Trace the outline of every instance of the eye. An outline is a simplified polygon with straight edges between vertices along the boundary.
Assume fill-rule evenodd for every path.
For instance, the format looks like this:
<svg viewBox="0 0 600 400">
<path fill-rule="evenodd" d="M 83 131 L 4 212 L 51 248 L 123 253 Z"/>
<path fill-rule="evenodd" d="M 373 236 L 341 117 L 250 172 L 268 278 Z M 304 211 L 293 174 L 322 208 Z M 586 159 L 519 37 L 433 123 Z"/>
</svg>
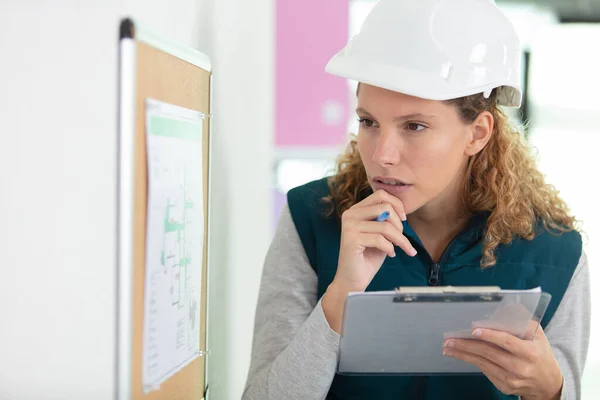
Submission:
<svg viewBox="0 0 600 400">
<path fill-rule="evenodd" d="M 376 127 L 376 122 L 370 119 L 366 118 L 359 118 L 358 121 L 360 125 L 361 126 L 367 128 L 372 128 Z"/>
<path fill-rule="evenodd" d="M 410 122 L 406 124 L 406 128 L 410 131 L 414 131 L 416 132 L 421 131 L 427 128 L 428 127 L 424 125 L 419 123 L 414 122 Z"/>
</svg>

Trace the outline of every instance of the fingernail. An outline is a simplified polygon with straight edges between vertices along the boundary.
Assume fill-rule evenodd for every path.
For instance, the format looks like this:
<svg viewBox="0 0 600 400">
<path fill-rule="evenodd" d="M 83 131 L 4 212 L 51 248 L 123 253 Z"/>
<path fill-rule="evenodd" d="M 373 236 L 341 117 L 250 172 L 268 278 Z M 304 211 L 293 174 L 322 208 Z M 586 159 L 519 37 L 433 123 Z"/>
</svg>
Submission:
<svg viewBox="0 0 600 400">
<path fill-rule="evenodd" d="M 392 254 L 392 258 L 396 257 L 396 253 L 395 252 Z"/>
<path fill-rule="evenodd" d="M 454 346 L 454 342 L 452 341 L 448 341 L 445 343 L 445 347 L 448 348 L 453 348 Z"/>
<path fill-rule="evenodd" d="M 478 337 L 479 337 L 483 334 L 482 333 L 481 329 L 477 329 L 473 331 L 473 336 Z"/>
<path fill-rule="evenodd" d="M 406 221 L 407 220 L 407 216 L 404 212 L 404 214 L 402 214 L 402 221 Z"/>
<path fill-rule="evenodd" d="M 416 249 L 412 248 L 411 252 L 410 250 L 410 255 L 412 256 L 416 256 L 417 252 Z"/>
</svg>

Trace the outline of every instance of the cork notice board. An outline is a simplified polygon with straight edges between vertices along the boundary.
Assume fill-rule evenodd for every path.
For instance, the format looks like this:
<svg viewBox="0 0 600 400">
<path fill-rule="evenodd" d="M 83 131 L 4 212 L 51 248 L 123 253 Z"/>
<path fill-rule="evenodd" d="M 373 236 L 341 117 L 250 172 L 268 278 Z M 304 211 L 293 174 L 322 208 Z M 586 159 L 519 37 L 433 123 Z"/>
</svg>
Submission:
<svg viewBox="0 0 600 400">
<path fill-rule="evenodd" d="M 205 394 L 207 291 L 207 269 L 209 189 L 209 152 L 211 103 L 211 70 L 209 58 L 194 50 L 152 34 L 129 19 L 122 21 L 120 30 L 119 107 L 118 240 L 118 281 L 117 385 L 116 396 L 118 400 L 164 399 L 201 400 Z M 200 317 L 200 356 L 151 390 L 144 390 L 143 382 L 144 309 L 148 179 L 145 107 L 147 98 L 203 113 L 207 117 L 202 120 L 202 183 L 204 223 L 202 266 Z"/>
</svg>

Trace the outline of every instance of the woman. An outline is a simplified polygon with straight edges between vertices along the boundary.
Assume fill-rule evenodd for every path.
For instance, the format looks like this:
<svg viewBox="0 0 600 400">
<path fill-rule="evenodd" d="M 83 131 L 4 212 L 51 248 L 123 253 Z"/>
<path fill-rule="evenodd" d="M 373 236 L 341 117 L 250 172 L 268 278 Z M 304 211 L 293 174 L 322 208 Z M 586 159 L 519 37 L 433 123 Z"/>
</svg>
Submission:
<svg viewBox="0 0 600 400">
<path fill-rule="evenodd" d="M 490 0 L 379 0 L 357 36 L 328 64 L 328 72 L 359 81 L 357 114 L 361 125 L 357 136 L 340 159 L 336 175 L 291 190 L 264 267 L 256 317 L 252 361 L 244 399 L 501 399 L 519 396 L 523 399 L 580 399 L 580 382 L 588 347 L 590 310 L 588 266 L 574 219 L 554 188 L 546 183 L 518 132 L 512 129 L 500 106 L 519 107 L 520 50 L 514 28 Z M 539 286 L 552 295 L 552 301 L 533 340 L 522 340 L 502 331 L 474 330 L 474 340 L 448 340 L 440 346 L 440 353 L 477 366 L 483 374 L 468 376 L 344 376 L 335 374 L 344 299 L 353 291 L 390 290 L 395 287 L 416 285 L 499 286 L 504 289 L 527 289 Z M 372 221 L 385 210 L 391 214 L 385 223 Z"/>
</svg>

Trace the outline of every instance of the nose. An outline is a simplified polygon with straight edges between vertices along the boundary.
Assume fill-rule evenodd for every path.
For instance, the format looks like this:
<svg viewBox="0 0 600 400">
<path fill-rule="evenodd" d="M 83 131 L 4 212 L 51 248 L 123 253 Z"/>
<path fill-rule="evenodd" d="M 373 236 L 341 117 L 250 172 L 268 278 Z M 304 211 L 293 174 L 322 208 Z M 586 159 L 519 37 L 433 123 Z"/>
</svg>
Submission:
<svg viewBox="0 0 600 400">
<path fill-rule="evenodd" d="M 377 139 L 376 148 L 372 158 L 374 162 L 383 167 L 387 167 L 396 166 L 400 160 L 400 152 L 401 144 L 396 131 L 392 131 L 386 132 L 382 130 Z"/>
</svg>

